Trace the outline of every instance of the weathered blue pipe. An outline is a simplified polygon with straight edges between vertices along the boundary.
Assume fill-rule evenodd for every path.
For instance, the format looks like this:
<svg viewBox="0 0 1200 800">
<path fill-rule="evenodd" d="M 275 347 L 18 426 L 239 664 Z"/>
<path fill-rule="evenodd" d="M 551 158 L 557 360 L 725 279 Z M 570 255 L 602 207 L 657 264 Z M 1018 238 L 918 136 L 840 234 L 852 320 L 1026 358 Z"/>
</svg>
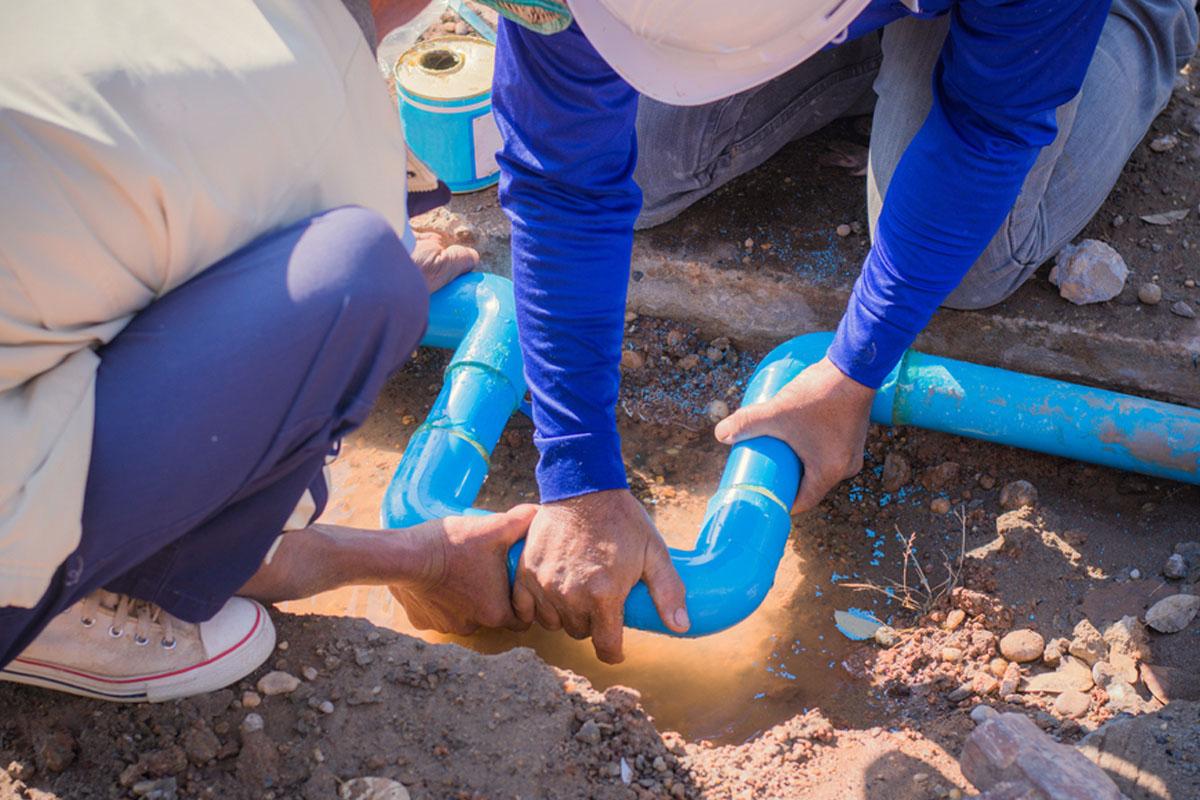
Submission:
<svg viewBox="0 0 1200 800">
<path fill-rule="evenodd" d="M 908 351 L 886 380 L 872 407 L 872 419 L 880 423 L 913 425 L 1192 483 L 1200 483 L 1200 410 Z M 413 435 L 383 500 L 383 525 L 396 528 L 450 515 L 487 513 L 471 507 L 485 478 L 488 457 L 525 392 L 510 282 L 492 275 L 471 274 L 433 295 L 429 327 L 423 345 L 456 349 L 442 389 L 425 423 Z M 804 469 L 790 448 L 779 440 L 762 437 L 733 446 L 721 481 L 709 504 L 696 545 L 691 551 L 671 550 L 672 559 L 686 587 L 692 637 L 710 634 L 738 623 L 757 608 L 771 586 L 791 528 L 789 512 Z M 743 404 L 765 401 L 809 365 L 823 358 L 833 334 L 814 332 L 785 342 L 763 358 L 746 391 Z M 624 606 L 626 626 L 666 633 L 644 584 L 636 585 Z M 522 544 L 509 551 L 510 578 L 514 573 Z"/>
</svg>

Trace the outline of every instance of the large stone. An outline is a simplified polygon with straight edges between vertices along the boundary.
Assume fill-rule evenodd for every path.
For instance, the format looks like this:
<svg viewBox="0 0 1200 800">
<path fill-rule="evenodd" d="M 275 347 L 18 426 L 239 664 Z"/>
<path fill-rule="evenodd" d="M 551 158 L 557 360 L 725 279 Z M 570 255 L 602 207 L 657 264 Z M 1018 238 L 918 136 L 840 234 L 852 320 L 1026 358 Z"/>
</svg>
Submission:
<svg viewBox="0 0 1200 800">
<path fill-rule="evenodd" d="M 1164 704 L 1176 701 L 1200 701 L 1200 673 L 1190 670 L 1142 663 L 1140 667 L 1140 677 L 1153 696 Z"/>
<path fill-rule="evenodd" d="M 1025 792 L 1007 795 L 1025 800 L 1123 800 L 1116 785 L 1104 772 L 1074 748 L 1057 743 L 1025 716 L 1013 713 L 999 714 L 977 726 L 964 744 L 960 764 L 963 775 L 983 792 L 1007 784 L 1025 788 Z"/>
<path fill-rule="evenodd" d="M 1001 654 L 1009 661 L 1020 663 L 1032 662 L 1040 658 L 1044 654 L 1045 641 L 1042 635 L 1030 629 L 1020 629 L 1009 632 L 1001 639 L 999 646 Z"/>
<path fill-rule="evenodd" d="M 1153 605 L 1146 613 L 1146 622 L 1149 627 L 1162 633 L 1177 633 L 1187 627 L 1200 610 L 1200 596 L 1194 595 L 1177 594 L 1163 599 Z"/>
<path fill-rule="evenodd" d="M 1089 238 L 1076 245 L 1066 245 L 1058 253 L 1048 280 L 1058 287 L 1062 297 L 1077 305 L 1109 301 L 1119 295 L 1129 274 L 1128 268 L 1120 254 L 1109 245 Z"/>
<path fill-rule="evenodd" d="M 1078 743 L 1080 751 L 1104 770 L 1130 800 L 1181 800 L 1200 797 L 1200 777 L 1195 766 L 1200 762 L 1200 737 L 1195 734 L 1200 728 L 1200 703 L 1176 702 L 1156 713 L 1137 716 L 1122 716 L 1110 721 Z"/>
</svg>

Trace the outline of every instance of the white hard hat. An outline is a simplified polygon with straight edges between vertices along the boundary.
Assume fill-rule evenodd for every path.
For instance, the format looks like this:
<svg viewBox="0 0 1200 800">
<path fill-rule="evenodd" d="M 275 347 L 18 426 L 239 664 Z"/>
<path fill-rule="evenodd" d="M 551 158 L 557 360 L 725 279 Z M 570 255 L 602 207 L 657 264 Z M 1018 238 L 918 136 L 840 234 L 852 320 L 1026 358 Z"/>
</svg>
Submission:
<svg viewBox="0 0 1200 800">
<path fill-rule="evenodd" d="M 613 69 L 642 94 L 671 105 L 699 105 L 732 95 L 777 77 L 840 37 L 871 0 L 632 0 L 567 0 L 568 7 L 591 43 Z"/>
</svg>

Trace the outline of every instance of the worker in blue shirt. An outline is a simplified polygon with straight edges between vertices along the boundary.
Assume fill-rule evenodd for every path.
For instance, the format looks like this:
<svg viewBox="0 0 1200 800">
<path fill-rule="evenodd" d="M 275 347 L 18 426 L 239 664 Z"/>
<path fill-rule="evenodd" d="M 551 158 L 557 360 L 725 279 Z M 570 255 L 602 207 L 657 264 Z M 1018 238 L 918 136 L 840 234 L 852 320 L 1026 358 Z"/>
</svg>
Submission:
<svg viewBox="0 0 1200 800">
<path fill-rule="evenodd" d="M 764 434 L 787 441 L 806 465 L 795 508 L 812 509 L 832 486 L 861 469 L 870 406 L 877 388 L 940 305 L 977 308 L 1005 298 L 1094 215 L 1135 145 L 1170 97 L 1175 75 L 1197 44 L 1194 0 L 742 0 L 495 0 L 502 16 L 493 101 L 502 136 L 500 200 L 512 222 L 512 256 L 521 340 L 533 405 L 542 504 L 530 528 L 512 599 L 518 618 L 591 639 L 599 658 L 621 660 L 623 602 L 633 584 L 644 579 L 666 626 L 681 633 L 689 627 L 684 591 L 659 533 L 628 488 L 615 421 L 624 309 L 634 227 L 643 203 L 636 179 L 639 93 L 658 109 L 649 127 L 658 146 L 641 154 L 657 213 L 669 215 L 769 155 L 795 134 L 791 100 L 780 82 L 884 26 L 868 184 L 873 243 L 828 353 L 768 402 L 742 409 L 716 425 L 716 437 L 725 444 Z M 874 68 L 871 64 L 821 80 L 813 91 Z M 750 118 L 758 128 L 738 130 Z"/>
</svg>

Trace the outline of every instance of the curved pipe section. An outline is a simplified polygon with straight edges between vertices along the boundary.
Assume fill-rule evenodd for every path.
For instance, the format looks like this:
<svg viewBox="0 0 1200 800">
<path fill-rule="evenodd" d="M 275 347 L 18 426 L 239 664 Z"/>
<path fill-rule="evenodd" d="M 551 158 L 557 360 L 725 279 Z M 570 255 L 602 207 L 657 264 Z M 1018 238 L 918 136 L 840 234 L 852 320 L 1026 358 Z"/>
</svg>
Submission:
<svg viewBox="0 0 1200 800">
<path fill-rule="evenodd" d="M 926 428 L 1182 481 L 1200 484 L 1200 411 L 1179 406 L 909 351 L 880 388 L 872 409 L 873 422 Z M 476 273 L 461 278 L 432 296 L 425 346 L 457 348 L 446 372 L 446 380 L 425 422 L 413 435 L 385 495 L 381 518 L 386 527 L 399 528 L 450 515 L 489 513 L 471 507 L 487 474 L 488 459 L 507 421 L 525 394 L 511 282 L 498 276 Z M 759 606 L 771 586 L 791 528 L 790 512 L 804 469 L 791 449 L 779 440 L 763 437 L 733 446 L 719 486 L 709 503 L 695 548 L 669 551 L 686 587 L 692 637 L 715 633 L 744 619 Z M 786 341 L 763 358 L 748 387 L 742 404 L 764 402 L 807 367 L 824 356 L 833 334 L 815 332 Z M 666 633 L 644 584 L 636 585 L 625 605 L 625 624 L 630 627 Z M 509 552 L 510 577 L 514 575 L 522 543 Z"/>
</svg>

